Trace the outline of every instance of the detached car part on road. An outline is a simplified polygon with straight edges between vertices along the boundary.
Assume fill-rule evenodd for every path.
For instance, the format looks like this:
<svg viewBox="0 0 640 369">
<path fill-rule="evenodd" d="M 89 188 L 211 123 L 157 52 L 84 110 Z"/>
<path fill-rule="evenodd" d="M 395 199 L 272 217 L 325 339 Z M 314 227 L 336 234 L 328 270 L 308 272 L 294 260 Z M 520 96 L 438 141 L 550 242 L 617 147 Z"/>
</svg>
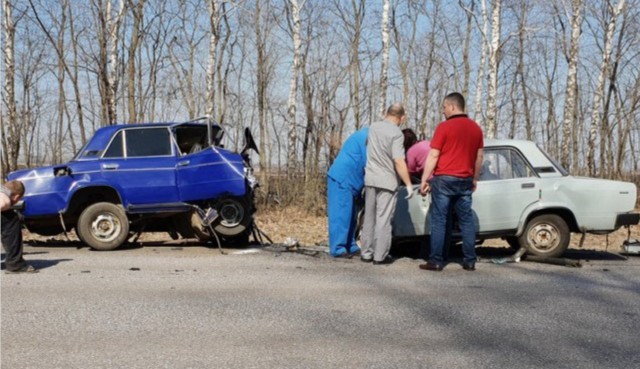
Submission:
<svg viewBox="0 0 640 369">
<path fill-rule="evenodd" d="M 254 206 L 254 190 L 257 184 L 250 161 L 249 149 L 258 152 L 249 129 L 244 129 L 245 148 L 239 153 L 235 153 L 220 146 L 224 132 L 219 125 L 192 121 L 181 123 L 159 123 L 109 126 L 97 130 L 92 138 L 71 161 L 63 165 L 21 170 L 8 174 L 8 180 L 21 180 L 25 184 L 24 209 L 25 225 L 31 232 L 47 236 L 60 234 L 74 228 L 81 241 L 98 250 L 112 250 L 124 243 L 130 235 L 145 231 L 168 231 L 173 237 L 196 238 L 204 241 L 216 236 L 227 242 L 247 240 L 253 226 Z M 202 222 L 201 214 L 215 211 L 218 215 L 210 227 Z"/>
<path fill-rule="evenodd" d="M 473 194 L 473 210 L 478 232 L 479 241 L 492 238 L 503 238 L 512 246 L 526 248 L 529 253 L 543 257 L 557 257 L 563 254 L 569 245 L 570 233 L 581 233 L 608 234 L 622 227 L 639 224 L 640 214 L 633 212 L 637 198 L 637 189 L 634 183 L 572 176 L 533 142 L 514 140 L 485 140 L 484 162 L 476 190 Z M 394 235 L 396 239 L 427 235 L 429 231 L 428 211 L 431 198 L 417 195 L 407 201 L 399 196 L 393 224 Z M 419 186 L 414 186 L 414 191 L 418 191 Z"/>
</svg>

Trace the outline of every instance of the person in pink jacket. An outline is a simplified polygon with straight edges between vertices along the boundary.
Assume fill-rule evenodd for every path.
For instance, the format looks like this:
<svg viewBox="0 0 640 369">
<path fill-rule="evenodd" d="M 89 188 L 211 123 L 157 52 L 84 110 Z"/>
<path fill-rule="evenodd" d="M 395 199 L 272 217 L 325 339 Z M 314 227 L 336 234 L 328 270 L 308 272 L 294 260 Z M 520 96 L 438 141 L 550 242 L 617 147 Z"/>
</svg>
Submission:
<svg viewBox="0 0 640 369">
<path fill-rule="evenodd" d="M 419 183 L 421 177 L 424 170 L 424 165 L 430 149 L 430 140 L 425 140 L 417 141 L 417 138 L 412 129 L 404 129 L 403 132 L 405 136 L 405 142 L 407 166 L 411 177 L 412 177 L 412 182 Z M 412 145 L 407 143 L 413 141 Z"/>
</svg>

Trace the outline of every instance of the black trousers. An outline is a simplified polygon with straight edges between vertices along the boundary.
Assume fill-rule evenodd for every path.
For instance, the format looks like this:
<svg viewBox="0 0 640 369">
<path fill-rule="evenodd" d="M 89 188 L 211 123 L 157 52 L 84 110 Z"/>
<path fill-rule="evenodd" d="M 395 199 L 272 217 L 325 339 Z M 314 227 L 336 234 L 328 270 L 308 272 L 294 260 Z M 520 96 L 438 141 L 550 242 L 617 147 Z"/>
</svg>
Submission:
<svg viewBox="0 0 640 369">
<path fill-rule="evenodd" d="M 7 270 L 12 271 L 18 270 L 24 267 L 26 263 L 22 256 L 23 252 L 22 234 L 21 227 L 21 217 L 13 210 L 8 210 L 1 213 L 1 236 L 2 246 L 6 253 L 5 264 Z"/>
</svg>

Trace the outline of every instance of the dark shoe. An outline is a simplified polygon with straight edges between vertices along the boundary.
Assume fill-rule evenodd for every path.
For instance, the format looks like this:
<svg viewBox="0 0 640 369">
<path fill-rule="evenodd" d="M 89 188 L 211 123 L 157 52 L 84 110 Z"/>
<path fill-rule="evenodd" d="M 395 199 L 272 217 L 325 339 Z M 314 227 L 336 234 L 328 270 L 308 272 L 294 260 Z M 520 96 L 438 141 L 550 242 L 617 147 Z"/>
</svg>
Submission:
<svg viewBox="0 0 640 369">
<path fill-rule="evenodd" d="M 38 273 L 39 271 L 32 266 L 30 265 L 26 265 L 21 268 L 16 270 L 6 270 L 5 274 L 9 274 L 28 273 Z"/>
<path fill-rule="evenodd" d="M 363 262 L 368 263 L 373 261 L 373 259 L 371 258 L 366 258 L 362 256 L 361 255 L 360 260 Z"/>
<path fill-rule="evenodd" d="M 463 269 L 467 271 L 474 271 L 476 270 L 475 265 L 475 263 L 463 263 Z"/>
<path fill-rule="evenodd" d="M 425 264 L 424 264 L 419 265 L 419 268 L 423 270 L 436 271 L 442 271 L 443 267 L 440 265 L 434 263 L 428 262 Z"/>
<path fill-rule="evenodd" d="M 381 261 L 379 261 L 373 260 L 373 265 L 385 265 L 392 264 L 395 260 L 393 257 L 389 256 L 386 257 L 386 258 Z"/>
<path fill-rule="evenodd" d="M 353 256 L 346 252 L 341 254 L 340 254 L 336 256 L 333 256 L 333 258 L 340 259 L 351 259 L 352 257 Z"/>
</svg>

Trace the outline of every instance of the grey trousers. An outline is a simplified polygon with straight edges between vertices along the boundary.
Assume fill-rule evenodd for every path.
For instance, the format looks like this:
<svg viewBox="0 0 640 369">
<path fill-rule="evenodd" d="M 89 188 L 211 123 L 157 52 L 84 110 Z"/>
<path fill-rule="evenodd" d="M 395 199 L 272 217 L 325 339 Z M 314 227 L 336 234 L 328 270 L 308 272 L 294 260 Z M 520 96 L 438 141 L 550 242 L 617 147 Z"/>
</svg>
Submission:
<svg viewBox="0 0 640 369">
<path fill-rule="evenodd" d="M 396 192 L 374 187 L 365 186 L 365 204 L 364 219 L 361 237 L 362 244 L 361 257 L 364 259 L 372 259 L 376 261 L 381 261 L 385 259 L 389 253 L 392 239 L 392 223 L 396 202 Z"/>
</svg>

